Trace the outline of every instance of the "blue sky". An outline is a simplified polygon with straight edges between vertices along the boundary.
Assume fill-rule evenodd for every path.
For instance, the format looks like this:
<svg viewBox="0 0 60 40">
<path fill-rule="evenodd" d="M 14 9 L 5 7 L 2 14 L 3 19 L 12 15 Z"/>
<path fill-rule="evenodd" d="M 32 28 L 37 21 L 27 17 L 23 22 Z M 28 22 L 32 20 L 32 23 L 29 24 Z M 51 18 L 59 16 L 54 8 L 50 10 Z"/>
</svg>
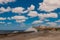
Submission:
<svg viewBox="0 0 60 40">
<path fill-rule="evenodd" d="M 43 26 L 49 26 L 56 27 L 60 27 L 60 24 L 59 26 L 60 22 L 60 7 L 59 0 L 52 1 L 52 0 L 51 1 L 47 0 L 9 0 L 11 1 L 7 0 L 9 1 L 5 0 L 1 0 L 3 1 L 0 1 L 0 30 L 23 30 L 28 28 L 32 26 L 40 26 L 38 25 Z"/>
</svg>

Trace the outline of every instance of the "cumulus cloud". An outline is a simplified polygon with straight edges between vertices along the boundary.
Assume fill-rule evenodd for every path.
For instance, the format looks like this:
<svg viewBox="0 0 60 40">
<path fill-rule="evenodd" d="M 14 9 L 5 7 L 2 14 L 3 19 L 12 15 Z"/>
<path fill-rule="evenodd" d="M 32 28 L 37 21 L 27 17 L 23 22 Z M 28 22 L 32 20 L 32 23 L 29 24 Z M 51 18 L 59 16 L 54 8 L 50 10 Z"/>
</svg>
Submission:
<svg viewBox="0 0 60 40">
<path fill-rule="evenodd" d="M 28 13 L 28 16 L 33 17 L 39 16 L 38 15 L 37 11 L 31 11 Z"/>
<path fill-rule="evenodd" d="M 8 12 L 11 11 L 11 8 L 9 7 L 6 8 L 2 7 L 0 9 L 0 13 Z"/>
<path fill-rule="evenodd" d="M 60 22 L 60 18 L 59 20 L 54 21 L 56 22 Z"/>
<path fill-rule="evenodd" d="M 58 8 L 60 8 L 60 0 L 43 0 L 43 2 L 38 4 L 41 6 L 39 6 L 39 10 L 43 11 L 47 11 L 48 12 L 53 11 Z"/>
<path fill-rule="evenodd" d="M 7 24 L 12 24 L 12 22 L 8 22 Z"/>
<path fill-rule="evenodd" d="M 28 19 L 24 16 L 15 16 L 13 17 L 11 18 L 13 19 Z"/>
<path fill-rule="evenodd" d="M 28 10 L 31 11 L 35 9 L 35 6 L 34 5 L 30 5 L 32 6 L 28 7 Z"/>
<path fill-rule="evenodd" d="M 20 7 L 14 7 L 16 8 L 6 7 L 8 8 L 1 7 L 0 9 L 0 13 L 9 12 L 10 11 L 14 13 L 19 13 L 19 14 L 23 13 L 27 13 L 29 11 L 24 9 L 26 8 Z M 24 10 L 25 10 L 25 11 L 24 12 Z"/>
<path fill-rule="evenodd" d="M 12 18 L 8 17 L 5 19 L 12 20 L 10 19 Z"/>
<path fill-rule="evenodd" d="M 55 13 L 51 13 L 45 14 L 40 13 L 39 15 L 38 13 L 38 17 L 42 19 L 42 20 L 46 18 L 57 18 L 59 16 Z"/>
<path fill-rule="evenodd" d="M 36 6 L 32 5 L 29 7 L 28 8 L 26 11 L 25 8 L 21 7 L 17 7 L 13 8 L 9 7 L 6 8 L 2 7 L 0 9 L 0 13 L 9 12 L 10 11 L 14 13 L 22 14 L 23 13 L 27 13 L 35 9 L 35 7 Z"/>
<path fill-rule="evenodd" d="M 6 20 L 6 18 L 0 17 L 0 20 Z"/>
<path fill-rule="evenodd" d="M 4 24 L 6 22 L 0 22 L 0 24 Z"/>
<path fill-rule="evenodd" d="M 58 14 L 57 13 L 53 13 L 51 12 L 46 14 L 45 12 L 44 14 L 42 13 L 39 14 L 37 11 L 30 11 L 27 15 L 31 17 L 37 17 L 37 15 L 40 19 L 44 20 L 42 19 L 49 18 L 57 18 L 58 16 Z"/>
<path fill-rule="evenodd" d="M 33 22 L 32 23 L 32 24 L 43 23 L 45 21 L 37 20 Z"/>
<path fill-rule="evenodd" d="M 0 0 L 0 4 L 5 4 L 9 2 L 14 2 L 16 0 Z"/>
<path fill-rule="evenodd" d="M 25 10 L 24 9 L 23 7 L 17 7 L 15 8 L 14 9 L 13 7 L 12 12 L 17 13 L 21 13 Z"/>
<path fill-rule="evenodd" d="M 26 13 L 35 9 L 35 7 L 36 6 L 32 5 L 31 6 L 27 8 L 27 10 L 24 9 L 26 8 L 21 7 L 17 7 L 12 9 L 12 12 L 17 13 Z"/>
<path fill-rule="evenodd" d="M 59 26 L 58 23 L 54 22 L 49 22 L 49 21 L 48 19 L 46 23 L 43 23 L 46 21 L 42 20 L 36 20 L 31 23 L 36 25 L 33 26 L 43 26 L 54 27 L 58 27 Z"/>
<path fill-rule="evenodd" d="M 27 17 L 23 16 L 15 16 L 10 19 L 15 19 L 17 23 L 18 21 L 20 23 L 21 22 L 25 22 L 27 20 L 25 19 L 29 19 Z"/>
<path fill-rule="evenodd" d="M 21 22 L 25 22 L 27 20 L 16 20 L 16 22 L 21 23 Z"/>
<path fill-rule="evenodd" d="M 49 22 L 45 23 L 49 25 L 48 26 L 52 27 L 56 27 L 57 25 L 57 23 L 55 22 Z"/>
<path fill-rule="evenodd" d="M 37 29 L 36 29 L 32 27 L 29 28 L 24 31 L 27 32 L 32 31 L 37 32 Z"/>
<path fill-rule="evenodd" d="M 47 22 L 49 21 L 51 21 L 47 19 L 43 20 Z"/>
</svg>

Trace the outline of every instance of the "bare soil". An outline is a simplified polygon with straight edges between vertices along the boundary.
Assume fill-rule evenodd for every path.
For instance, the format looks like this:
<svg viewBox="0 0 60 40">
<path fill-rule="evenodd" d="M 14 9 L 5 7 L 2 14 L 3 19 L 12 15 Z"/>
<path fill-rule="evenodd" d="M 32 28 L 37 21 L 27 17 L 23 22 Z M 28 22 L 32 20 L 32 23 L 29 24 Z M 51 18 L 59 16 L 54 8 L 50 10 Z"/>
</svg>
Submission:
<svg viewBox="0 0 60 40">
<path fill-rule="evenodd" d="M 0 35 L 0 40 L 60 40 L 60 31 L 48 31 L 50 32 L 46 31 L 48 32 L 42 31 L 38 32 L 28 33 L 22 33 L 10 34 L 6 36 L 7 35 Z"/>
</svg>

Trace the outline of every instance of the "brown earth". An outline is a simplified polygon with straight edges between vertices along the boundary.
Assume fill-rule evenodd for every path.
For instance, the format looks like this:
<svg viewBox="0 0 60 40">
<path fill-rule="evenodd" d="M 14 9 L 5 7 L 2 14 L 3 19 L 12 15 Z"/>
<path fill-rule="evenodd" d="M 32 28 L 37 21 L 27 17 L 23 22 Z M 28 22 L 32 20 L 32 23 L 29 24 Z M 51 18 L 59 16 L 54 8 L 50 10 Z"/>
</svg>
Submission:
<svg viewBox="0 0 60 40">
<path fill-rule="evenodd" d="M 44 31 L 39 31 L 41 32 L 31 33 L 21 33 L 23 34 L 19 33 L 15 34 L 9 34 L 7 37 L 6 34 L 3 38 L 1 34 L 2 39 L 1 37 L 0 40 L 60 40 L 60 31 L 46 31 L 48 32 Z"/>
</svg>

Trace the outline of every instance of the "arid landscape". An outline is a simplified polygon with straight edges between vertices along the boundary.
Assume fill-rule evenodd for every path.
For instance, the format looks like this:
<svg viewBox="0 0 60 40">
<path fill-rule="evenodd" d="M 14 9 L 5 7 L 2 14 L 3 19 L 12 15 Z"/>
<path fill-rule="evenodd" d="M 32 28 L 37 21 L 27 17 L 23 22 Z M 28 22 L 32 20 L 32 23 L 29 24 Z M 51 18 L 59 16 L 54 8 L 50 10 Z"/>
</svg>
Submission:
<svg viewBox="0 0 60 40">
<path fill-rule="evenodd" d="M 0 0 L 0 40 L 60 40 L 60 0 Z"/>
<path fill-rule="evenodd" d="M 26 33 L 18 33 L 5 35 L 0 35 L 0 40 L 60 40 L 60 31 L 50 31 L 44 32 L 46 31 L 41 31 L 39 32 Z"/>
<path fill-rule="evenodd" d="M 11 33 L 5 34 L 0 34 L 0 40 L 60 40 L 60 28 L 49 27 L 41 26 L 43 27 L 39 26 L 37 27 L 32 27 L 28 29 L 24 32 L 20 32 L 16 31 Z"/>
</svg>

